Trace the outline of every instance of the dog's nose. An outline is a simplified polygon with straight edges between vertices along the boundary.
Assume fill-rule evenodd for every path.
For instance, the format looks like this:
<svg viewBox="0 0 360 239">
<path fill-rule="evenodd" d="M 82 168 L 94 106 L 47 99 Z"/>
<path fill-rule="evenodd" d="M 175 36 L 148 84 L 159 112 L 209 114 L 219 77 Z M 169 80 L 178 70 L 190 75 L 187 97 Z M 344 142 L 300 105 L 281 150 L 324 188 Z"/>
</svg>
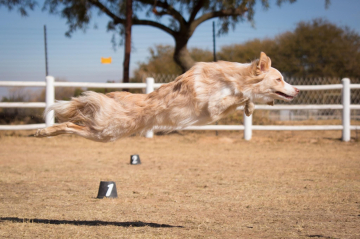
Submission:
<svg viewBox="0 0 360 239">
<path fill-rule="evenodd" d="M 296 93 L 297 95 L 300 91 L 300 90 L 294 87 Z"/>
</svg>

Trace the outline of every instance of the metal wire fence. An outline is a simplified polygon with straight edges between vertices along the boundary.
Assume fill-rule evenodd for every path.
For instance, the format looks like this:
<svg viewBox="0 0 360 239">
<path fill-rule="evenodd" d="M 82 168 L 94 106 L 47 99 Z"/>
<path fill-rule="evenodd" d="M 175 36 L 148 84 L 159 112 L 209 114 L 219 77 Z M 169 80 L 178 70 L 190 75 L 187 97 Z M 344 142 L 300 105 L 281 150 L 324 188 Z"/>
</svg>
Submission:
<svg viewBox="0 0 360 239">
<path fill-rule="evenodd" d="M 311 120 L 341 120 L 341 110 L 329 109 L 324 109 L 322 110 L 291 110 L 271 111 L 268 116 L 270 120 L 288 121 Z M 313 104 L 319 105 L 326 104 L 341 104 L 342 99 L 341 95 L 341 90 L 326 90 L 324 91 L 303 91 L 290 103 L 289 102 L 277 101 L 276 104 Z M 286 78 L 285 80 L 289 83 L 293 85 L 316 85 L 337 84 L 341 84 L 341 78 L 320 77 L 318 78 Z M 360 104 L 360 89 L 351 89 L 351 104 Z M 351 120 L 360 120 L 360 110 L 351 110 Z M 354 78 L 350 79 L 352 84 L 356 84 L 360 83 L 360 79 Z"/>
</svg>

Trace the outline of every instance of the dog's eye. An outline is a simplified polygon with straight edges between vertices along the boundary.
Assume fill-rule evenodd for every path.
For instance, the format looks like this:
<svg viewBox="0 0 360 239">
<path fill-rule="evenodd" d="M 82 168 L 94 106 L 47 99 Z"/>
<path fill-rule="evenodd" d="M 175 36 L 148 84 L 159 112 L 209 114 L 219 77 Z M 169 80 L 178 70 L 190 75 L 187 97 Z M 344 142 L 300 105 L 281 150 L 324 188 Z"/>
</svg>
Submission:
<svg viewBox="0 0 360 239">
<path fill-rule="evenodd" d="M 281 78 L 277 78 L 276 81 L 281 82 Z"/>
</svg>

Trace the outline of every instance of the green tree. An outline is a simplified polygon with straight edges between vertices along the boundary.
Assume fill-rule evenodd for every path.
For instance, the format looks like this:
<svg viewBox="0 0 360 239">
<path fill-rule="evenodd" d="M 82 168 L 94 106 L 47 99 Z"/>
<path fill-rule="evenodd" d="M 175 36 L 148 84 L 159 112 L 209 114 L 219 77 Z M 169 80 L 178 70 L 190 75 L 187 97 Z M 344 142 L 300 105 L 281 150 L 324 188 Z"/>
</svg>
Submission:
<svg viewBox="0 0 360 239">
<path fill-rule="evenodd" d="M 256 59 L 261 51 L 265 52 L 272 58 L 272 65 L 289 77 L 343 77 L 360 78 L 360 39 L 360 35 L 346 27 L 340 27 L 322 19 L 316 19 L 311 21 L 298 23 L 296 29 L 292 32 L 285 32 L 273 38 L 260 39 L 256 39 L 240 44 L 235 44 L 222 47 L 217 54 L 217 59 L 228 61 L 245 63 Z M 138 69 L 134 72 L 145 74 L 153 73 L 162 74 L 181 74 L 181 70 L 171 59 L 173 47 L 158 45 L 150 50 L 151 55 L 147 62 L 140 63 Z M 212 52 L 199 49 L 190 49 L 190 55 L 197 61 L 212 61 Z"/>
<path fill-rule="evenodd" d="M 202 23 L 211 19 L 218 19 L 219 30 L 217 34 L 224 34 L 228 32 L 230 28 L 234 28 L 239 22 L 248 21 L 253 22 L 255 10 L 255 4 L 259 2 L 265 9 L 269 7 L 269 0 L 229 0 L 225 1 L 221 0 L 133 0 L 133 16 L 132 21 L 133 25 L 144 25 L 158 28 L 169 34 L 174 38 L 175 44 L 175 49 L 173 55 L 175 62 L 180 66 L 182 71 L 187 70 L 196 62 L 191 56 L 187 48 L 187 44 L 197 27 Z M 43 8 L 51 13 L 60 13 L 61 17 L 66 18 L 69 29 L 66 34 L 70 36 L 75 30 L 80 29 L 85 30 L 94 16 L 96 11 L 109 17 L 107 29 L 124 34 L 123 26 L 125 23 L 125 0 L 45 0 Z M 0 0 L 0 6 L 5 5 L 10 9 L 17 6 L 23 15 L 27 14 L 26 9 L 31 9 L 37 4 L 36 0 Z M 297 0 L 276 0 L 277 5 L 287 2 L 292 3 Z M 327 6 L 330 0 L 325 0 Z"/>
<path fill-rule="evenodd" d="M 139 76 L 150 74 L 148 73 L 157 74 L 165 74 L 169 75 L 173 74 L 177 75 L 181 74 L 181 69 L 174 61 L 172 57 L 174 51 L 174 47 L 167 45 L 156 45 L 156 46 L 149 48 L 150 57 L 148 58 L 147 62 L 139 62 L 138 67 L 134 72 L 136 78 L 143 78 Z"/>
<path fill-rule="evenodd" d="M 294 76 L 309 77 L 329 76 L 332 77 L 360 77 L 360 70 L 358 66 L 360 65 L 360 36 L 355 32 L 346 27 L 340 27 L 325 20 L 321 19 L 316 19 L 310 22 L 300 22 L 294 32 L 284 34 L 275 39 L 276 49 L 280 53 L 278 57 L 275 54 L 274 62 L 279 62 L 280 69 L 286 74 Z"/>
<path fill-rule="evenodd" d="M 250 62 L 258 58 L 261 51 L 266 52 L 273 60 L 273 55 L 275 44 L 274 40 L 270 39 L 265 39 L 261 40 L 259 39 L 255 39 L 241 44 L 235 44 L 221 47 L 221 50 L 217 54 L 217 58 L 221 60 L 244 63 L 246 62 Z"/>
<path fill-rule="evenodd" d="M 272 58 L 272 65 L 288 76 L 299 77 L 349 77 L 360 78 L 360 72 L 360 39 L 360 35 L 346 27 L 340 27 L 325 20 L 321 19 L 316 19 L 311 21 L 298 23 L 296 29 L 292 32 L 285 32 L 272 39 L 267 39 L 261 40 L 257 39 L 249 41 L 243 44 L 232 45 L 223 47 L 219 53 L 218 58 L 223 60 L 239 62 L 248 62 L 256 58 L 261 50 L 265 52 Z"/>
<path fill-rule="evenodd" d="M 9 11 L 14 10 L 12 9 L 17 9 L 19 13 L 23 16 L 27 16 L 28 14 L 28 10 L 34 10 L 34 9 L 38 4 L 36 0 L 0 0 L 0 7 L 3 6 L 7 7 Z"/>
<path fill-rule="evenodd" d="M 176 64 L 172 57 L 174 51 L 174 47 L 169 45 L 157 45 L 149 49 L 150 56 L 146 62 L 139 62 L 138 67 L 134 72 L 135 77 L 131 80 L 135 82 L 140 82 L 145 76 L 149 76 L 153 74 L 158 75 L 158 74 L 165 75 L 179 75 L 182 73 L 182 69 Z M 204 61 L 206 62 L 213 61 L 213 56 L 211 51 L 201 49 L 197 48 L 191 48 L 189 52 L 190 56 L 196 61 Z"/>
</svg>

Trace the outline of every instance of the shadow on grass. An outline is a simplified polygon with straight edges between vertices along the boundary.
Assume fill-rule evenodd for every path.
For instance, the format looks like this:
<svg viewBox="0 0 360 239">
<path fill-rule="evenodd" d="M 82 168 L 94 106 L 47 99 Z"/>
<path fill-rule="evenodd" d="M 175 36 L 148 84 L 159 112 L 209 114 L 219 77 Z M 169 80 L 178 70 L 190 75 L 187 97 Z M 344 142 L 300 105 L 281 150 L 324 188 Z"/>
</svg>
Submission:
<svg viewBox="0 0 360 239">
<path fill-rule="evenodd" d="M 95 226 L 110 226 L 131 227 L 146 227 L 146 226 L 154 228 L 174 228 L 172 227 L 184 228 L 181 226 L 176 226 L 164 224 L 150 223 L 143 222 L 139 221 L 133 222 L 112 222 L 96 220 L 90 221 L 86 221 L 66 220 L 62 220 L 40 219 L 36 219 L 11 217 L 0 217 L 0 222 L 3 221 L 9 221 L 17 223 L 30 223 L 51 224 L 57 224 L 55 225 L 62 224 L 76 225 Z"/>
</svg>

